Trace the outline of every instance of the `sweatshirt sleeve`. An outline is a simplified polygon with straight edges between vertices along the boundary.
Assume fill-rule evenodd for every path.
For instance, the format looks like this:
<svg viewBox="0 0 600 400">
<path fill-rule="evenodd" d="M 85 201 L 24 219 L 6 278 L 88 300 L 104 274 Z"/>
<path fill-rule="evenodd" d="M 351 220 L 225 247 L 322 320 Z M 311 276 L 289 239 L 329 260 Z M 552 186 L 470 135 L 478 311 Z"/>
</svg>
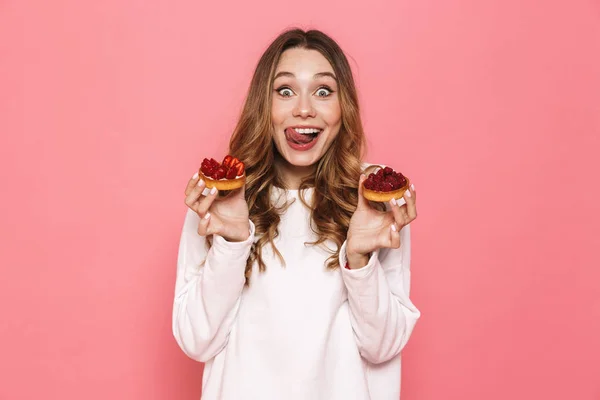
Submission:
<svg viewBox="0 0 600 400">
<path fill-rule="evenodd" d="M 413 304 L 409 298 L 410 284 L 410 224 L 400 229 L 401 245 L 399 249 L 379 249 L 372 254 L 367 265 L 362 268 L 351 270 L 344 268 L 346 264 L 346 241 L 342 246 L 340 253 L 340 262 L 343 280 L 347 289 L 351 322 L 360 354 L 368 361 L 375 364 L 387 361 L 398 355 L 407 343 L 416 323 L 420 316 L 420 312 Z"/>
<path fill-rule="evenodd" d="M 219 235 L 213 235 L 212 246 L 208 250 L 205 238 L 197 233 L 199 216 L 191 210 L 187 210 L 180 240 L 178 255 L 174 302 L 172 318 L 172 328 L 175 339 L 184 353 L 194 360 L 205 362 L 215 356 L 226 346 L 230 331 L 236 317 L 241 294 L 245 283 L 244 271 L 254 238 L 255 226 L 250 220 L 250 236 L 245 242 L 229 242 Z"/>
</svg>

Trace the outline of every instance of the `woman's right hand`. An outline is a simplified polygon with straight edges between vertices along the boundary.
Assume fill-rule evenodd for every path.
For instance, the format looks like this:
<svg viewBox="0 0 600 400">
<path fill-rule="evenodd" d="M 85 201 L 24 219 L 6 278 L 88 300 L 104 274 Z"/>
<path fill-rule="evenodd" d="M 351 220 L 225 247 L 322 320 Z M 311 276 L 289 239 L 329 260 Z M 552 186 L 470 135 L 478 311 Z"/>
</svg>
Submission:
<svg viewBox="0 0 600 400">
<path fill-rule="evenodd" d="M 243 241 L 248 239 L 250 230 L 248 206 L 245 199 L 245 186 L 236 190 L 224 197 L 218 197 L 218 191 L 214 187 L 207 196 L 201 195 L 206 187 L 205 182 L 196 175 L 188 182 L 185 192 L 185 204 L 200 216 L 200 221 L 198 225 L 198 234 L 204 236 L 215 234 L 220 235 L 228 241 L 235 242 Z"/>
</svg>

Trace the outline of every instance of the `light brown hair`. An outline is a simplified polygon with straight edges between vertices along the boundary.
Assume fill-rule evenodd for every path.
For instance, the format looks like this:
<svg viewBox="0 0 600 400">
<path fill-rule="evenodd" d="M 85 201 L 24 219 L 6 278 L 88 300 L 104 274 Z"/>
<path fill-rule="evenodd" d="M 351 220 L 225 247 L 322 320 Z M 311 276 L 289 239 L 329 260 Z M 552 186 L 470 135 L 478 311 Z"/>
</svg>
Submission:
<svg viewBox="0 0 600 400">
<path fill-rule="evenodd" d="M 254 262 L 258 263 L 260 272 L 266 269 L 262 256 L 262 247 L 269 243 L 284 265 L 284 260 L 274 244 L 281 213 L 285 209 L 275 207 L 270 200 L 273 186 L 285 188 L 285 184 L 278 175 L 274 165 L 278 153 L 273 141 L 271 114 L 274 75 L 282 53 L 288 49 L 299 48 L 319 51 L 330 63 L 337 78 L 342 121 L 339 133 L 317 165 L 315 174 L 302 182 L 299 191 L 301 201 L 311 209 L 311 226 L 319 239 L 309 244 L 319 245 L 330 239 L 337 245 L 337 250 L 328 258 L 327 269 L 339 268 L 339 250 L 345 239 L 351 217 L 356 208 L 358 179 L 361 172 L 361 160 L 366 146 L 360 113 L 356 88 L 348 60 L 337 43 L 323 32 L 316 30 L 291 29 L 282 33 L 270 45 L 261 57 L 255 70 L 241 115 L 230 141 L 230 153 L 245 163 L 247 176 L 245 193 L 251 221 L 256 225 L 256 235 L 260 237 L 253 246 L 246 267 L 246 278 L 248 283 Z M 310 186 L 314 188 L 311 204 L 307 204 L 302 191 Z"/>
</svg>

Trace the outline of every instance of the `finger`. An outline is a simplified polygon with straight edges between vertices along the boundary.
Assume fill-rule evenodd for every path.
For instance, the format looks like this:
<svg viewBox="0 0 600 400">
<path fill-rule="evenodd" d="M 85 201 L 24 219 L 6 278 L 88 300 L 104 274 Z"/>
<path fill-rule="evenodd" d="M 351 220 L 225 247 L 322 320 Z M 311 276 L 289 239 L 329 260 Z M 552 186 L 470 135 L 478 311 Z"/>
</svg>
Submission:
<svg viewBox="0 0 600 400">
<path fill-rule="evenodd" d="M 412 186 L 408 189 L 407 189 L 404 195 L 404 197 L 406 204 L 406 209 L 409 222 L 413 220 L 417 217 L 416 204 L 416 195 L 414 191 L 414 185 L 410 185 Z"/>
<path fill-rule="evenodd" d="M 403 217 L 404 225 L 407 225 L 412 221 L 407 211 L 407 206 L 406 204 L 400 207 L 400 211 Z"/>
<path fill-rule="evenodd" d="M 212 187 L 210 190 L 209 194 L 200 200 L 198 205 L 197 206 L 196 211 L 201 218 L 205 216 L 206 212 L 207 213 L 218 194 L 218 191 L 216 187 Z"/>
<path fill-rule="evenodd" d="M 393 199 L 391 200 L 390 201 L 390 210 L 398 228 L 400 228 L 404 226 L 407 222 L 406 220 L 407 218 L 406 213 L 402 211 L 405 209 L 405 205 L 400 206 L 398 202 L 399 202 L 399 199 Z"/>
<path fill-rule="evenodd" d="M 401 242 L 400 241 L 400 236 L 399 229 L 395 223 L 390 224 L 390 243 L 389 247 L 392 248 L 396 249 L 400 247 Z"/>
<path fill-rule="evenodd" d="M 210 213 L 206 213 L 204 217 L 201 218 L 198 224 L 198 234 L 201 236 L 206 236 L 209 234 L 208 231 L 210 220 L 211 215 Z"/>
<path fill-rule="evenodd" d="M 358 198 L 357 209 L 362 209 L 367 208 L 369 207 L 367 199 L 363 197 L 363 184 L 367 177 L 365 174 L 361 174 L 359 179 L 358 188 Z"/>
<path fill-rule="evenodd" d="M 201 196 L 202 192 L 205 188 L 205 184 L 204 180 L 200 179 L 190 190 L 185 199 L 185 203 L 188 207 L 197 212 L 197 208 L 199 197 Z"/>
<path fill-rule="evenodd" d="M 185 190 L 185 196 L 188 196 L 194 187 L 195 186 L 197 185 L 198 180 L 199 176 L 197 171 L 190 180 L 189 180 Z"/>
</svg>

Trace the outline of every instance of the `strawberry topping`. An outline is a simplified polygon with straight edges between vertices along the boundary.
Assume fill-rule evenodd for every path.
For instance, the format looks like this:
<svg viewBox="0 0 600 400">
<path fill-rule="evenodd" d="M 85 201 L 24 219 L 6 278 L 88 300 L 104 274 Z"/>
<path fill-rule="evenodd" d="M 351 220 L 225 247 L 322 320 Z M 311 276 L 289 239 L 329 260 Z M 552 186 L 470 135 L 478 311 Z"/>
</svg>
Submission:
<svg viewBox="0 0 600 400">
<path fill-rule="evenodd" d="M 221 163 L 212 158 L 210 159 L 206 158 L 202 161 L 200 171 L 206 176 L 216 180 L 223 179 L 234 179 L 244 174 L 245 167 L 243 163 L 230 155 L 227 155 Z"/>
</svg>

